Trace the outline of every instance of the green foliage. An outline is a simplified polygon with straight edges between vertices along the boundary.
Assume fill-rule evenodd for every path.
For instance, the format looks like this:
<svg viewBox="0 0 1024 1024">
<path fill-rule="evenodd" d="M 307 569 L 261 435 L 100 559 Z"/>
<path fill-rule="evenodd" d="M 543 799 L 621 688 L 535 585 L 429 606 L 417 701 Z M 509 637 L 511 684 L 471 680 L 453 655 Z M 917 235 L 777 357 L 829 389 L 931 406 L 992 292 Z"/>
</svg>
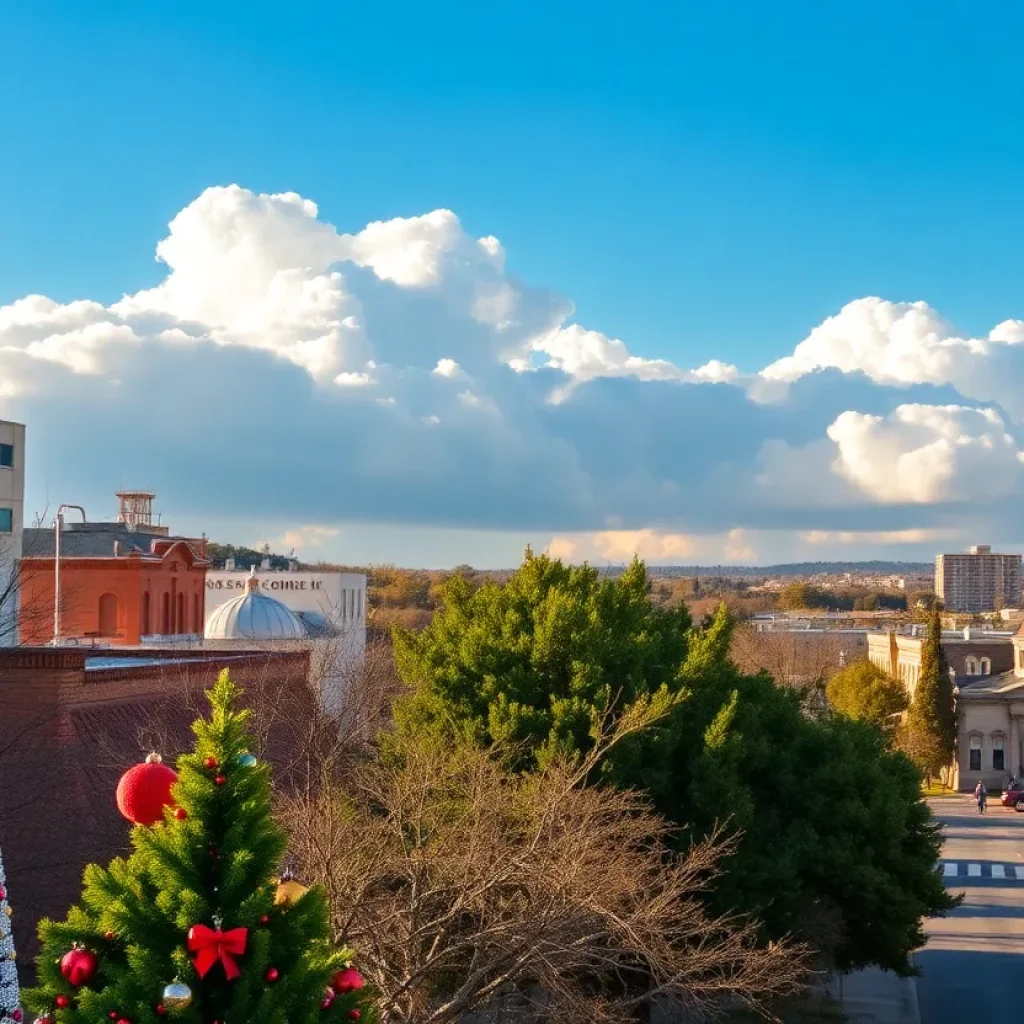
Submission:
<svg viewBox="0 0 1024 1024">
<path fill-rule="evenodd" d="M 38 1013 L 53 1015 L 56 996 L 66 996 L 71 1005 L 55 1014 L 61 1024 L 103 1024 L 121 1016 L 137 1024 L 156 1024 L 166 1019 L 157 1012 L 165 986 L 177 978 L 193 990 L 192 1004 L 174 1017 L 183 1024 L 216 1020 L 268 1024 L 347 1020 L 357 1001 L 352 995 L 336 998 L 328 1011 L 320 1008 L 329 979 L 352 959 L 349 952 L 331 947 L 326 898 L 314 888 L 290 905 L 275 906 L 276 868 L 285 851 L 285 837 L 272 819 L 269 767 L 238 762 L 248 749 L 247 712 L 234 710 L 239 693 L 224 671 L 210 695 L 212 717 L 195 723 L 196 749 L 178 760 L 174 796 L 188 817 L 179 821 L 169 808 L 162 824 L 134 827 L 131 838 L 134 851 L 127 859 L 115 859 L 107 869 L 92 864 L 86 869 L 82 899 L 61 923 L 45 920 L 40 925 L 39 987 L 24 993 L 25 1004 Z M 219 962 L 201 980 L 185 945 L 189 928 L 198 923 L 225 930 L 247 928 L 247 948 L 236 960 L 242 976 L 229 982 Z M 61 974 L 60 959 L 76 943 L 96 953 L 100 966 L 92 983 L 74 990 Z M 269 983 L 265 973 L 275 966 L 280 979 Z M 208 770 L 203 762 L 212 756 L 218 767 Z"/>
<path fill-rule="evenodd" d="M 927 778 L 937 775 L 951 763 L 956 737 L 956 725 L 953 686 L 941 641 L 941 621 L 939 609 L 934 609 L 931 614 L 928 636 L 922 645 L 920 673 L 907 719 L 907 748 Z"/>
<path fill-rule="evenodd" d="M 922 943 L 921 920 L 953 905 L 933 868 L 942 844 L 920 795 L 920 775 L 902 754 L 890 752 L 877 729 L 839 716 L 816 722 L 802 712 L 799 695 L 763 675 L 743 676 L 729 660 L 732 623 L 725 608 L 694 628 L 684 613 L 652 608 L 645 568 L 636 561 L 617 581 L 602 580 L 592 568 L 571 568 L 530 554 L 505 587 L 489 584 L 474 592 L 456 578 L 446 586 L 444 606 L 421 634 L 396 633 L 398 671 L 414 691 L 399 710 L 399 729 L 421 731 L 446 744 L 457 738 L 512 746 L 519 768 L 547 763 L 553 751 L 584 752 L 592 741 L 594 723 L 617 698 L 617 708 L 629 707 L 644 694 L 665 693 L 673 707 L 657 725 L 616 746 L 600 767 L 606 782 L 647 790 L 658 809 L 681 826 L 681 842 L 710 833 L 723 820 L 743 832 L 738 851 L 711 897 L 718 909 L 759 913 L 768 939 L 792 933 L 812 941 L 843 969 L 874 963 L 899 971 L 909 971 L 909 952 Z"/>
<path fill-rule="evenodd" d="M 865 660 L 851 664 L 834 675 L 827 685 L 826 693 L 830 706 L 839 713 L 853 719 L 868 721 L 887 732 L 891 732 L 898 725 L 896 716 L 908 709 L 909 700 L 905 687 L 871 662 Z"/>
</svg>

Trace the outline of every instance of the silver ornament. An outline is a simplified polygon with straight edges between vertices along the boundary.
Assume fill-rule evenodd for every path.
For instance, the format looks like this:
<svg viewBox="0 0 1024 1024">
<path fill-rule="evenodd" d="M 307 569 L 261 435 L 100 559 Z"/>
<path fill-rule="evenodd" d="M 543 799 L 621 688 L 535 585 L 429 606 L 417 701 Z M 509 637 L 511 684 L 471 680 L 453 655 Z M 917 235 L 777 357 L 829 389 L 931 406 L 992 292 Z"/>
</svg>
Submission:
<svg viewBox="0 0 1024 1024">
<path fill-rule="evenodd" d="M 186 985 L 176 980 L 164 988 L 162 1003 L 168 1010 L 174 1012 L 184 1010 L 191 1004 L 193 996 L 191 989 Z"/>
</svg>

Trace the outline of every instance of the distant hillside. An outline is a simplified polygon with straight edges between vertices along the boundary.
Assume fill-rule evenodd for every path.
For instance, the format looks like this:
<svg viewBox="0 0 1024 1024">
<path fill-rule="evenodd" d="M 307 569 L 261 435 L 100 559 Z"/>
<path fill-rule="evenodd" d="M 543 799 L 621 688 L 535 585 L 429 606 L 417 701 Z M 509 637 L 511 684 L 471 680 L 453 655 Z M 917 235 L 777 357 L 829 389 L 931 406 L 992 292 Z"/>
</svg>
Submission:
<svg viewBox="0 0 1024 1024">
<path fill-rule="evenodd" d="M 761 566 L 737 566 L 733 565 L 711 566 L 648 566 L 649 574 L 658 577 L 689 576 L 765 576 L 769 577 L 792 576 L 804 577 L 821 574 L 836 575 L 847 573 L 862 575 L 930 576 L 934 571 L 934 565 L 930 563 L 873 560 L 860 562 L 811 562 L 789 563 Z"/>
</svg>

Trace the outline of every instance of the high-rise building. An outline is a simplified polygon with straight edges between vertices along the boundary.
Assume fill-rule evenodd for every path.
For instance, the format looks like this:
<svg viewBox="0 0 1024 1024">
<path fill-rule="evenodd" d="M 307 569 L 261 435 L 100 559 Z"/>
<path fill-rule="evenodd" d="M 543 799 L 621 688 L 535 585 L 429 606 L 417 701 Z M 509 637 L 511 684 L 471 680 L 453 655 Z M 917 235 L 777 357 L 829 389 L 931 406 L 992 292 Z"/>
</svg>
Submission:
<svg viewBox="0 0 1024 1024">
<path fill-rule="evenodd" d="M 14 646 L 18 641 L 18 602 L 19 598 L 18 575 L 22 548 L 24 487 L 25 479 L 25 427 L 21 424 L 0 420 L 0 646 Z"/>
<path fill-rule="evenodd" d="M 945 609 L 956 612 L 990 612 L 1002 607 L 1015 608 L 1021 604 L 1021 576 L 1022 558 L 1020 554 L 994 554 L 988 545 L 976 545 L 963 554 L 941 554 L 936 557 L 935 582 L 935 593 L 942 601 Z"/>
</svg>

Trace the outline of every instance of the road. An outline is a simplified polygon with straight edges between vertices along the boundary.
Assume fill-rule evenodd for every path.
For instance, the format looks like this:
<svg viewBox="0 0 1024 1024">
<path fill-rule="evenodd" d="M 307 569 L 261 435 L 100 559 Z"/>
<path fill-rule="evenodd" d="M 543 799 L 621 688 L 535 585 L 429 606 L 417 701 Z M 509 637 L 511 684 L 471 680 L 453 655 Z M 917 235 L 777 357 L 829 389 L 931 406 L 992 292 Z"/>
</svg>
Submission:
<svg viewBox="0 0 1024 1024">
<path fill-rule="evenodd" d="M 922 1024 L 1020 1024 L 1024 994 L 1024 815 L 990 803 L 987 815 L 980 815 L 968 797 L 930 800 L 933 811 L 945 828 L 941 871 L 950 891 L 965 893 L 964 904 L 945 918 L 928 921 L 928 945 L 915 956 L 922 973 L 917 984 Z"/>
</svg>

